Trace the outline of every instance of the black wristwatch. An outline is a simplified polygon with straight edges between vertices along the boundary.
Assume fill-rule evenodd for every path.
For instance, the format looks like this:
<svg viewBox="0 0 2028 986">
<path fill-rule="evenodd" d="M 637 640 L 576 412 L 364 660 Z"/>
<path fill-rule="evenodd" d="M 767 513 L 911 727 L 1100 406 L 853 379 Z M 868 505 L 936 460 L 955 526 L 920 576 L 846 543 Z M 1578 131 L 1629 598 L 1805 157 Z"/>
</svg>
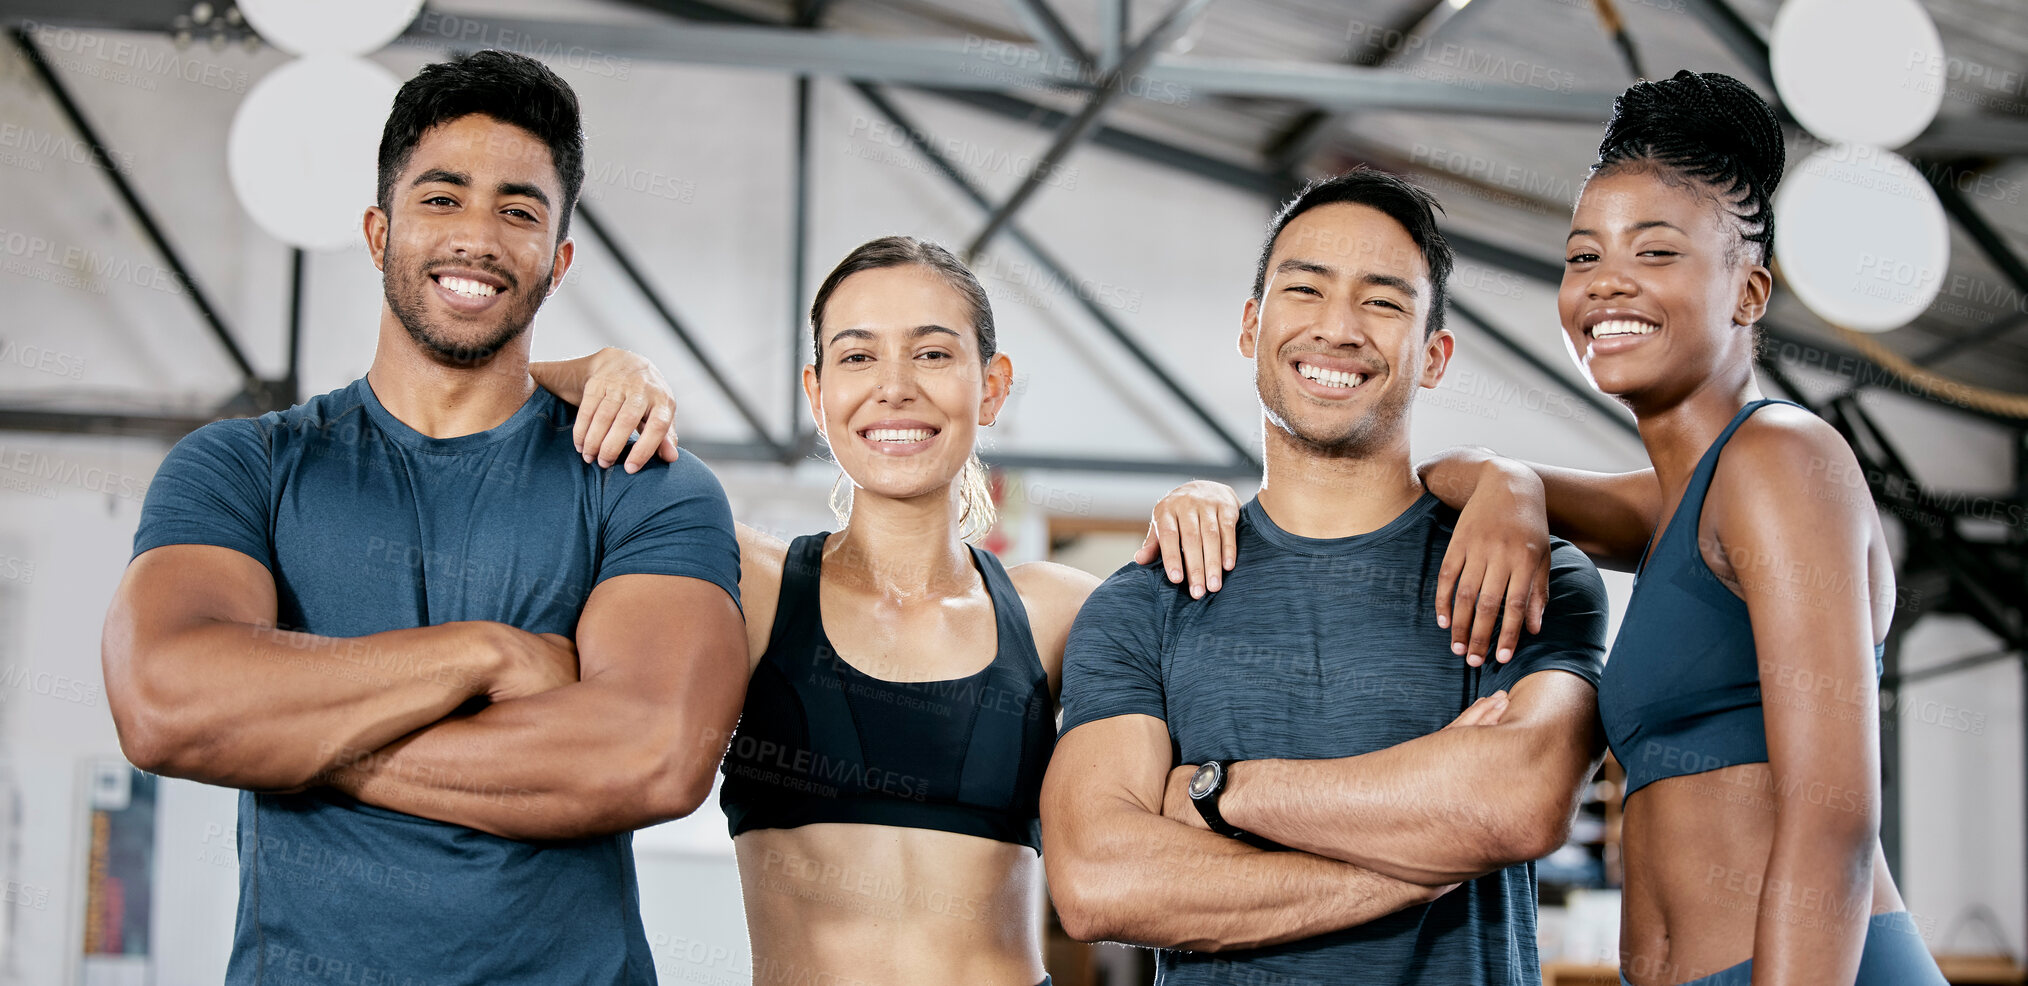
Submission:
<svg viewBox="0 0 2028 986">
<path fill-rule="evenodd" d="M 1193 774 L 1187 790 L 1190 798 L 1201 816 L 1212 831 L 1229 837 L 1239 838 L 1247 834 L 1225 821 L 1218 808 L 1218 802 L 1227 784 L 1229 767 L 1237 761 L 1225 760 L 1213 760 L 1200 765 Z"/>
<path fill-rule="evenodd" d="M 1218 802 L 1227 785 L 1231 766 L 1238 761 L 1232 760 L 1213 760 L 1200 765 L 1192 776 L 1187 792 L 1202 817 L 1212 831 L 1266 851 L 1286 851 L 1288 847 L 1236 827 L 1225 821 L 1218 808 Z"/>
</svg>

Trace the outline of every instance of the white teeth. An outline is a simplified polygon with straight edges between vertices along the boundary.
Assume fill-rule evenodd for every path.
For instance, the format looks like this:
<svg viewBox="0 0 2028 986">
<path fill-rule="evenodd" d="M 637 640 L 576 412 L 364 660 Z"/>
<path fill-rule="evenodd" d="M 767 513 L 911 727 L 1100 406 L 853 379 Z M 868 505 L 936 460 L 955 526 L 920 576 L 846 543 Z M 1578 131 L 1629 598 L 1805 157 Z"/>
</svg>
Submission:
<svg viewBox="0 0 2028 986">
<path fill-rule="evenodd" d="M 1645 335 L 1657 331 L 1659 327 L 1653 324 L 1634 320 L 1616 319 L 1601 322 L 1592 327 L 1591 333 L 1594 338 L 1604 338 L 1623 335 Z"/>
<path fill-rule="evenodd" d="M 437 282 L 447 289 L 466 297 L 488 297 L 497 293 L 498 289 L 491 285 L 465 278 L 450 276 L 439 277 Z"/>
<path fill-rule="evenodd" d="M 933 432 L 927 429 L 870 429 L 864 433 L 868 440 L 878 442 L 911 443 L 925 441 L 931 437 Z"/>
<path fill-rule="evenodd" d="M 1329 386 L 1349 389 L 1356 387 L 1367 379 L 1365 375 L 1330 369 L 1299 361 L 1298 366 L 1301 375 Z"/>
</svg>

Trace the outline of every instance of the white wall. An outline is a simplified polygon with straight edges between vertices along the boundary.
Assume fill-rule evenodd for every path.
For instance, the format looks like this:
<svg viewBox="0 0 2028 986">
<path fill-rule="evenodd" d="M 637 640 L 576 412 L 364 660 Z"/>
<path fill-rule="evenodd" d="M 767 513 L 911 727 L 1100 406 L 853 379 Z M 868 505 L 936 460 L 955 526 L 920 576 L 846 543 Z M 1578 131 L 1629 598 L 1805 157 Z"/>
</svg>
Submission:
<svg viewBox="0 0 2028 986">
<path fill-rule="evenodd" d="M 79 939 L 80 763 L 118 753 L 102 695 L 96 641 L 107 599 L 125 563 L 142 487 L 165 449 L 159 442 L 0 434 L 0 683 L 0 722 L 0 761 L 12 787 L 0 791 L 0 876 L 10 882 L 0 983 L 60 983 Z M 560 65 L 586 104 L 594 202 L 779 435 L 790 423 L 796 317 L 787 284 L 790 86 L 776 75 L 631 63 L 623 80 Z M 1242 439 L 1257 441 L 1259 420 L 1248 369 L 1232 347 L 1267 203 L 1087 146 L 1019 220 L 1097 290 L 1123 322 Z M 120 77 L 90 54 L 58 64 L 110 141 L 131 156 L 133 177 L 265 373 L 280 370 L 285 252 L 242 215 L 223 178 L 222 145 L 237 95 L 175 80 Z M 182 300 L 130 275 L 64 283 L 67 267 L 23 250 L 0 258 L 0 345 L 31 346 L 66 357 L 55 370 L 0 360 L 0 397 L 122 407 L 144 393 L 200 404 L 233 392 L 232 372 Z M 1221 447 L 1089 324 L 1070 297 L 1004 241 L 980 264 L 1020 386 L 992 440 L 999 449 L 1202 460 L 1222 458 Z M 1994 907 L 2021 947 L 2020 687 L 2002 667 L 1910 691 L 1954 695 L 1990 713 L 1984 734 L 1907 730 L 1909 864 L 1902 878 L 1917 909 L 1947 922 L 1977 902 Z M 892 231 L 961 244 L 981 217 L 883 129 L 855 92 L 829 81 L 818 86 L 809 288 L 854 244 Z M 1459 356 L 1446 386 L 1417 405 L 1413 436 L 1419 452 L 1463 442 L 1599 469 L 1638 464 L 1637 444 L 1461 324 Z M 171 781 L 163 789 L 155 937 L 159 985 L 218 982 L 229 940 L 234 889 L 231 792 Z M 723 819 L 712 804 L 691 819 L 640 836 L 644 916 L 664 976 L 735 982 L 745 953 Z M 743 441 L 743 428 L 580 226 L 579 268 L 537 321 L 537 357 L 572 355 L 609 343 L 654 356 L 682 394 L 682 428 L 691 438 Z M 0 155 L 0 228 L 141 263 L 155 260 L 95 172 L 45 148 Z M 363 372 L 371 356 L 380 287 L 363 249 L 311 258 L 303 370 L 308 394 L 334 389 Z M 1038 557 L 1042 516 L 1052 511 L 1136 519 L 1175 479 L 1033 472 L 1008 479 L 1023 498 L 1010 557 Z M 896 100 L 1002 196 L 1049 140 L 1043 131 L 903 94 Z M 786 535 L 831 526 L 821 500 L 832 473 L 815 461 L 795 470 L 717 462 L 741 517 Z M 1559 369 L 1565 366 L 1549 291 L 1483 271 L 1458 289 Z M 63 135 L 61 121 L 10 50 L 0 50 L 0 121 Z M 1925 443 L 1924 471 L 1957 476 L 1981 442 Z M 280 59 L 233 50 L 190 54 L 255 80 Z M 1942 660 L 1981 645 L 1939 629 L 1909 649 Z M 379 56 L 397 74 L 412 72 L 429 54 L 402 48 Z M 59 676 L 80 682 L 88 701 L 35 685 Z M 1938 433 L 1967 430 L 1951 419 L 1922 425 Z"/>
<path fill-rule="evenodd" d="M 1883 704 L 1895 713 L 1901 737 L 1902 869 L 1895 874 L 1908 906 L 1934 950 L 1992 952 L 2001 944 L 2015 956 L 2023 955 L 2024 791 L 2022 676 L 2019 660 L 2003 660 L 1974 669 L 1943 675 L 1905 687 Z M 1918 622 L 1904 640 L 1902 667 L 1904 674 L 1997 650 L 1997 640 L 1966 617 L 1941 616 Z"/>
</svg>

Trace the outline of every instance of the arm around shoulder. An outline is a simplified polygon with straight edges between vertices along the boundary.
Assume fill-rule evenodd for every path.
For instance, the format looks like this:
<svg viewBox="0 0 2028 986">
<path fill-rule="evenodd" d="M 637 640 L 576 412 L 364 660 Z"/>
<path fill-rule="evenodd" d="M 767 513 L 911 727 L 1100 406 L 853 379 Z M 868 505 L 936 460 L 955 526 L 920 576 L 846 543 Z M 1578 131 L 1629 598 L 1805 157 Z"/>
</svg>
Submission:
<svg viewBox="0 0 2028 986">
<path fill-rule="evenodd" d="M 1418 464 L 1418 474 L 1429 491 L 1454 509 L 1464 509 L 1483 482 L 1500 482 L 1520 469 L 1532 473 L 1541 486 L 1542 502 L 1551 532 L 1567 539 L 1590 556 L 1615 569 L 1632 570 L 1659 520 L 1661 493 L 1652 468 L 1620 473 L 1602 473 L 1505 458 L 1487 448 L 1451 447 Z"/>
</svg>

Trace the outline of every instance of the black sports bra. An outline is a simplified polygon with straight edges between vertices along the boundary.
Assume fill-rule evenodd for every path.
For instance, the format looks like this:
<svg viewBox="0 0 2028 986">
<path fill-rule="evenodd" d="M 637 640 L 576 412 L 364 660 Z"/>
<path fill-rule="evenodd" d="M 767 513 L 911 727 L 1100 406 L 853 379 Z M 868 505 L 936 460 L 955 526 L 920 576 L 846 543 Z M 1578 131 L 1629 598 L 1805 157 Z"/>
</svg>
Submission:
<svg viewBox="0 0 2028 986">
<path fill-rule="evenodd" d="M 818 822 L 852 822 L 941 830 L 1025 845 L 1040 852 L 1039 790 L 1055 738 L 1055 708 L 1022 603 L 998 558 L 974 546 L 970 550 L 993 603 L 998 643 L 993 661 L 974 675 L 941 681 L 897 682 L 868 676 L 839 656 L 824 632 L 818 584 L 827 532 L 796 538 L 787 552 L 770 642 L 750 681 L 742 715 L 724 761 L 720 802 L 733 836 L 755 828 L 790 828 Z"/>
</svg>

